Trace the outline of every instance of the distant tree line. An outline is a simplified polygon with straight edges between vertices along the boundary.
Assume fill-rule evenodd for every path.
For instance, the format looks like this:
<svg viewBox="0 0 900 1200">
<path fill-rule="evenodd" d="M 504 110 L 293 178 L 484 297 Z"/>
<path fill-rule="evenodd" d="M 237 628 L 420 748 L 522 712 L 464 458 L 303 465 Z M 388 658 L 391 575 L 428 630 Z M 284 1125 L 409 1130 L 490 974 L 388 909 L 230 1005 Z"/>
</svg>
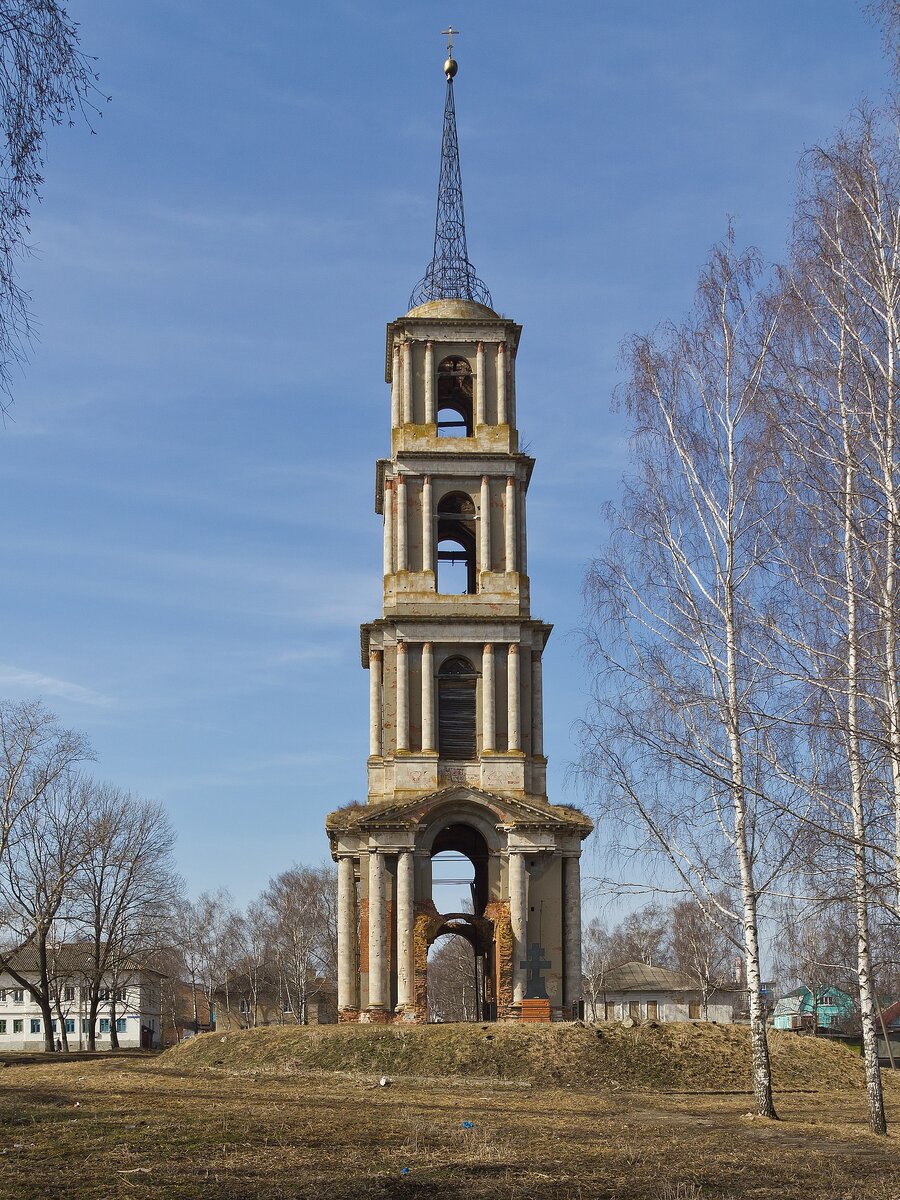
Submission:
<svg viewBox="0 0 900 1200">
<path fill-rule="evenodd" d="M 200 1028 L 201 997 L 209 1013 L 227 1014 L 230 1022 L 249 1029 L 263 1020 L 307 1024 L 312 1000 L 335 988 L 337 967 L 337 884 L 335 867 L 329 864 L 318 867 L 296 865 L 278 874 L 244 911 L 235 908 L 227 891 L 201 894 L 196 901 L 180 900 L 174 905 L 172 933 L 174 961 L 169 968 L 190 987 L 194 1031 Z"/>
<path fill-rule="evenodd" d="M 703 910 L 746 962 L 755 1097 L 759 1114 L 776 1117 L 761 989 L 760 919 L 778 906 L 791 925 L 806 915 L 825 929 L 836 914 L 852 928 L 852 974 L 860 1013 L 870 1124 L 875 1133 L 887 1132 L 877 1052 L 874 946 L 900 943 L 900 135 L 900 96 L 883 108 L 863 107 L 830 143 L 805 155 L 787 260 L 767 271 L 756 252 L 739 250 L 731 228 L 701 273 L 693 308 L 684 321 L 629 339 L 624 351 L 626 378 L 620 397 L 631 428 L 631 465 L 610 518 L 609 544 L 588 574 L 589 648 L 596 683 L 583 727 L 582 768 L 606 832 L 620 848 L 658 865 Z M 893 3 L 874 6 L 885 23 L 894 66 L 900 31 L 900 8 Z"/>
</svg>

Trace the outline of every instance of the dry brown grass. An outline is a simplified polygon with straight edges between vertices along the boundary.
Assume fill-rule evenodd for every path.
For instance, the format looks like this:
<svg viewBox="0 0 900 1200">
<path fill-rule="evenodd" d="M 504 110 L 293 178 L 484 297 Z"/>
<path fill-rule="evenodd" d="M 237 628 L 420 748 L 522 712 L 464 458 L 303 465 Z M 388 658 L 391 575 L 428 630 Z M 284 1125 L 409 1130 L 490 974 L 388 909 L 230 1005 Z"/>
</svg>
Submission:
<svg viewBox="0 0 900 1200">
<path fill-rule="evenodd" d="M 527 1198 L 660 1200 L 900 1200 L 900 1136 L 877 1139 L 866 1131 L 863 1093 L 858 1089 L 786 1093 L 778 1098 L 783 1120 L 776 1124 L 748 1118 L 748 1095 L 543 1087 L 536 1081 L 400 1078 L 382 1089 L 371 1072 L 298 1072 L 290 1076 L 252 1075 L 188 1066 L 188 1059 L 124 1056 L 87 1060 L 51 1059 L 7 1067 L 0 1075 L 0 1196 L 29 1200 L 184 1198 L 268 1200 L 361 1197 Z M 900 1086 L 889 1083 L 890 1119 L 900 1126 Z"/>
</svg>

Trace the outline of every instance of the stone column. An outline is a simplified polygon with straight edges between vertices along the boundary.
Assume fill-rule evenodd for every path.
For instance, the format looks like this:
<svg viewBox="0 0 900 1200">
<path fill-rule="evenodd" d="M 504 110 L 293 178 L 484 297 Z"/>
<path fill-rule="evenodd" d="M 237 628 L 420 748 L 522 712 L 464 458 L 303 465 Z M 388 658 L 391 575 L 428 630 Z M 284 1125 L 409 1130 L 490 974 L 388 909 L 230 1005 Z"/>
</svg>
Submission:
<svg viewBox="0 0 900 1200">
<path fill-rule="evenodd" d="M 564 1005 L 573 1006 L 582 999 L 581 924 L 581 905 L 580 862 L 577 856 L 563 858 L 563 908 L 565 971 L 564 980 Z"/>
<path fill-rule="evenodd" d="M 516 403 L 517 399 L 516 390 L 515 359 L 514 355 L 510 353 L 508 362 L 507 381 L 507 408 L 509 424 L 514 427 L 516 423 Z"/>
<path fill-rule="evenodd" d="M 408 693 L 408 654 L 406 642 L 398 642 L 396 649 L 396 750 L 406 752 L 409 748 L 409 716 Z"/>
<path fill-rule="evenodd" d="M 533 647 L 532 652 L 532 754 L 537 755 L 543 755 L 543 712 L 542 689 L 542 667 L 541 650 L 537 647 Z"/>
<path fill-rule="evenodd" d="M 384 569 L 384 575 L 389 575 L 393 573 L 393 484 L 391 479 L 387 478 L 384 482 L 384 495 L 383 499 L 384 519 L 384 549 L 383 553 Z"/>
<path fill-rule="evenodd" d="M 432 488 L 431 476 L 427 475 L 423 477 L 422 492 L 422 550 L 423 558 L 422 567 L 423 571 L 430 571 L 434 569 L 433 547 Z"/>
<path fill-rule="evenodd" d="M 497 377 L 497 392 L 498 424 L 503 425 L 508 424 L 506 373 L 507 369 L 506 348 L 504 343 L 500 343 L 497 348 L 497 359 L 496 363 Z"/>
<path fill-rule="evenodd" d="M 403 343 L 403 387 L 402 406 L 403 420 L 404 424 L 411 422 L 413 418 L 412 351 L 412 343 L 406 339 Z"/>
<path fill-rule="evenodd" d="M 368 919 L 369 957 L 368 988 L 368 1008 L 385 1009 L 387 1002 L 386 923 L 385 888 L 385 865 L 383 853 L 371 848 L 369 854 Z"/>
<path fill-rule="evenodd" d="M 483 710 L 482 717 L 482 751 L 492 751 L 496 749 L 495 725 L 495 665 L 494 648 L 491 643 L 485 643 L 483 649 L 482 706 Z"/>
<path fill-rule="evenodd" d="M 402 1009 L 411 1007 L 414 1000 L 414 986 L 413 939 L 415 915 L 414 908 L 414 858 L 412 850 L 402 850 L 398 853 L 397 868 L 397 959 L 398 1007 Z"/>
<path fill-rule="evenodd" d="M 476 426 L 485 424 L 486 420 L 485 405 L 485 350 L 483 342 L 478 342 L 476 349 Z"/>
<path fill-rule="evenodd" d="M 518 508 L 519 563 L 518 570 L 523 575 L 527 575 L 527 542 L 526 519 L 526 495 L 524 481 L 518 488 Z"/>
<path fill-rule="evenodd" d="M 357 1008 L 357 994 L 356 946 L 357 934 L 355 867 L 354 858 L 342 855 L 338 861 L 338 1010 Z"/>
<path fill-rule="evenodd" d="M 401 363 L 401 356 L 399 343 L 394 343 L 392 353 L 391 398 L 391 416 L 392 428 L 398 427 L 401 422 L 401 392 L 402 386 Z"/>
<path fill-rule="evenodd" d="M 479 567 L 481 571 L 490 571 L 492 563 L 491 556 L 490 486 L 489 477 L 485 475 L 481 479 L 480 502 L 480 560 Z"/>
<path fill-rule="evenodd" d="M 424 403 L 424 419 L 426 424 L 433 424 L 435 420 L 434 387 L 435 382 L 434 369 L 434 358 L 433 343 L 428 341 L 425 348 Z"/>
<path fill-rule="evenodd" d="M 407 522 L 408 516 L 406 478 L 401 473 L 396 479 L 396 512 L 397 534 L 397 571 L 404 571 L 408 570 L 407 541 Z"/>
<path fill-rule="evenodd" d="M 382 731 L 383 727 L 382 704 L 383 669 L 383 651 L 372 648 L 369 653 L 370 687 L 370 745 L 369 752 L 370 756 L 382 756 Z"/>
<path fill-rule="evenodd" d="M 508 649 L 507 665 L 508 675 L 507 683 L 508 689 L 508 751 L 519 751 L 521 747 L 519 647 L 517 643 L 510 643 Z"/>
<path fill-rule="evenodd" d="M 436 750 L 434 734 L 434 681 L 433 646 L 431 642 L 425 642 L 422 649 L 422 751 L 432 751 Z"/>
<path fill-rule="evenodd" d="M 511 849 L 508 859 L 509 892 L 513 962 L 513 1003 L 520 1003 L 524 997 L 526 977 L 526 972 L 520 965 L 527 953 L 527 878 L 523 853 Z"/>
<path fill-rule="evenodd" d="M 505 498 L 505 572 L 510 573 L 516 571 L 516 539 L 515 535 L 516 497 L 515 479 L 509 476 L 506 481 Z"/>
</svg>

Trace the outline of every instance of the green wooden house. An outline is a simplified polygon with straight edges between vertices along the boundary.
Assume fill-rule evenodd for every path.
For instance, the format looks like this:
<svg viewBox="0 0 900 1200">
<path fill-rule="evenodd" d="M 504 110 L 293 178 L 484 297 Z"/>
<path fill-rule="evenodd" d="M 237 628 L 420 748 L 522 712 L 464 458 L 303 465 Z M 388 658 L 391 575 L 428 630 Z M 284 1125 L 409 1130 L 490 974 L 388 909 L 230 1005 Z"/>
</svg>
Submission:
<svg viewBox="0 0 900 1200">
<path fill-rule="evenodd" d="M 774 1026 L 779 1029 L 798 1030 L 831 1029 L 845 1027 L 856 1023 L 856 1007 L 852 997 L 837 987 L 830 985 L 813 990 L 805 986 L 799 987 L 781 997 L 776 1004 L 773 1016 Z"/>
</svg>

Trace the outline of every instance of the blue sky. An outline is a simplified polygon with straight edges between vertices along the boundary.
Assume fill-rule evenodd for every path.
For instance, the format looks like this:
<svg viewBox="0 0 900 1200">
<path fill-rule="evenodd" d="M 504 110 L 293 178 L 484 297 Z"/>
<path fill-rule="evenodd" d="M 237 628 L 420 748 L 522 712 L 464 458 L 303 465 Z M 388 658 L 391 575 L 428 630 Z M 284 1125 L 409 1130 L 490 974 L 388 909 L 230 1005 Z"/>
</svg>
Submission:
<svg viewBox="0 0 900 1200">
<path fill-rule="evenodd" d="M 367 677 L 359 667 L 358 624 L 379 612 L 381 529 L 373 510 L 374 460 L 388 452 L 389 395 L 383 381 L 384 323 L 399 315 L 430 257 L 443 94 L 441 28 L 459 27 L 457 102 L 470 255 L 501 311 L 524 324 L 517 387 L 522 438 L 538 462 L 528 500 L 533 611 L 557 626 L 545 660 L 547 745 L 553 798 L 574 799 L 564 780 L 586 688 L 578 641 L 583 567 L 603 541 L 602 503 L 614 495 L 627 458 L 620 418 L 610 410 L 621 338 L 684 312 L 708 249 L 733 217 L 739 239 L 777 258 L 786 242 L 799 154 L 828 135 L 864 96 L 877 100 L 888 79 L 878 37 L 852 0 L 569 3 L 562 9 L 530 1 L 389 6 L 346 2 L 147 0 L 69 0 L 111 99 L 95 129 L 54 130 L 25 273 L 40 335 L 0 440 L 3 582 L 0 592 L 0 695 L 37 696 L 94 742 L 98 775 L 166 802 L 179 835 L 179 865 L 191 892 L 226 884 L 242 904 L 292 861 L 318 861 L 327 854 L 324 814 L 365 792 Z"/>
</svg>

